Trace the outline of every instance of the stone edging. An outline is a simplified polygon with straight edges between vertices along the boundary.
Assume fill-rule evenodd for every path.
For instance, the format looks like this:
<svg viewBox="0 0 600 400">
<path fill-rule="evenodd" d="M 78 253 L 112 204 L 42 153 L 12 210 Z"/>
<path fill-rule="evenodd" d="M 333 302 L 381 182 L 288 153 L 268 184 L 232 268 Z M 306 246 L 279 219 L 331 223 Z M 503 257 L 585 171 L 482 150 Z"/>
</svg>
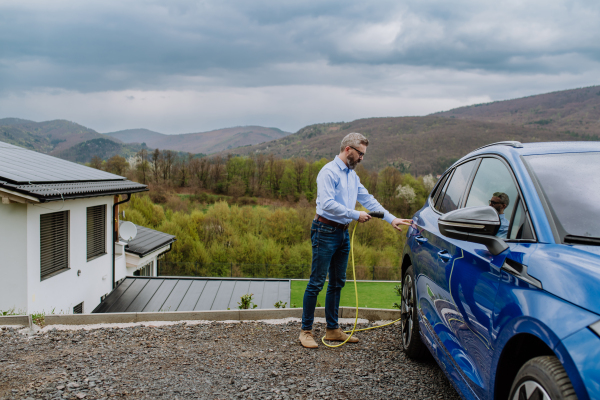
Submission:
<svg viewBox="0 0 600 400">
<path fill-rule="evenodd" d="M 45 315 L 45 325 L 83 325 L 117 323 L 128 323 L 158 321 L 209 320 L 207 321 L 240 320 L 256 320 L 279 319 L 292 317 L 302 318 L 302 308 L 284 309 L 236 310 L 212 311 L 195 311 L 157 312 L 121 313 Z M 359 318 L 366 319 L 370 321 L 393 320 L 400 318 L 400 311 L 391 309 L 359 308 Z M 13 325 L 32 326 L 31 316 L 1 316 L 0 325 Z M 354 318 L 356 309 L 351 307 L 340 307 L 339 318 Z M 316 308 L 315 317 L 324 317 L 324 308 Z"/>
</svg>

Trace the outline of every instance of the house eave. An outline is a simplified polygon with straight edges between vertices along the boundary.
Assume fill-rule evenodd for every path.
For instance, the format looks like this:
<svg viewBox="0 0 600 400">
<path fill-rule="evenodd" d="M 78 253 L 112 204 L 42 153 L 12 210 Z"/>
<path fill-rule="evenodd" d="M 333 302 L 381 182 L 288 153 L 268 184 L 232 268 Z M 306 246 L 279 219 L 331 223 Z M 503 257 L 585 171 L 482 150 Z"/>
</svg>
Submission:
<svg viewBox="0 0 600 400">
<path fill-rule="evenodd" d="M 0 197 L 2 197 L 2 204 L 9 204 L 10 202 L 23 203 L 25 204 L 40 203 L 40 200 L 32 196 L 21 193 L 4 188 L 0 187 Z"/>
</svg>

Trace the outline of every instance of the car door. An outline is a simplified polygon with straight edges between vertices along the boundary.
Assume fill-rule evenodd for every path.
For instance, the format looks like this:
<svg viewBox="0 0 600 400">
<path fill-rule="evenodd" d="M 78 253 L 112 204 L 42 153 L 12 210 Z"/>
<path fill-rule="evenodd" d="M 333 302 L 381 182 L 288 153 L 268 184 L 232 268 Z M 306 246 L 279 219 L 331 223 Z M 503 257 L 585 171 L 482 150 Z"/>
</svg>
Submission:
<svg viewBox="0 0 600 400">
<path fill-rule="evenodd" d="M 446 268 L 450 298 L 452 302 L 447 311 L 447 321 L 458 342 L 459 351 L 456 356 L 465 358 L 461 363 L 473 389 L 480 397 L 489 391 L 490 370 L 493 353 L 493 312 L 501 274 L 501 270 L 509 250 L 493 257 L 485 245 L 442 237 L 440 247 L 448 252 Z M 497 211 L 502 222 L 502 227 L 497 236 L 507 239 L 510 222 L 513 218 L 515 206 L 519 201 L 519 193 L 512 173 L 507 163 L 496 157 L 482 157 L 462 206 L 471 207 L 495 205 L 499 202 L 503 203 L 501 209 Z"/>
<path fill-rule="evenodd" d="M 415 216 L 414 221 L 418 228 L 411 248 L 416 269 L 416 280 L 418 300 L 418 306 L 426 322 L 444 347 L 446 352 L 454 361 L 459 371 L 466 371 L 467 376 L 472 375 L 475 370 L 473 363 L 466 355 L 455 333 L 454 321 L 459 314 L 458 307 L 454 304 L 450 291 L 449 273 L 453 258 L 460 258 L 455 256 L 461 249 L 444 239 L 438 229 L 437 222 L 441 214 L 457 209 L 464 200 L 464 194 L 480 161 L 478 158 L 463 162 L 443 177 L 446 181 L 440 181 L 439 189 L 429 201 L 429 206 L 424 208 Z"/>
</svg>

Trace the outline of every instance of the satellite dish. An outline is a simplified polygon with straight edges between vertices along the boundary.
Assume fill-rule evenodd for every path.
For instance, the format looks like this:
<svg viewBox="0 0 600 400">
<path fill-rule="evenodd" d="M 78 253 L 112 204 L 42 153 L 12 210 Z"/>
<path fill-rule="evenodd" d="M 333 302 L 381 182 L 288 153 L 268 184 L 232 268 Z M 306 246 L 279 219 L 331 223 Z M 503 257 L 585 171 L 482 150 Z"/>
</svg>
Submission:
<svg viewBox="0 0 600 400">
<path fill-rule="evenodd" d="M 136 237 L 137 233 L 137 227 L 131 222 L 127 221 L 120 223 L 119 232 L 119 236 L 124 240 L 128 242 L 132 240 Z"/>
</svg>

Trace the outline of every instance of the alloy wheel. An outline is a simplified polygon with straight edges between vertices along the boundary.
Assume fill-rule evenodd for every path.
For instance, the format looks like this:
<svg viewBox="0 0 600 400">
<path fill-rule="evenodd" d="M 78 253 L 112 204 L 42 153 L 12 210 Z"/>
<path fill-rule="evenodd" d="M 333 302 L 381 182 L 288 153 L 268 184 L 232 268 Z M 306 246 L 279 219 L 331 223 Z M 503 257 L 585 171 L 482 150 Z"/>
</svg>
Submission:
<svg viewBox="0 0 600 400">
<path fill-rule="evenodd" d="M 518 388 L 514 393 L 512 400 L 551 400 L 545 389 L 538 383 L 532 380 L 528 380 L 523 382 L 522 382 Z"/>
</svg>

